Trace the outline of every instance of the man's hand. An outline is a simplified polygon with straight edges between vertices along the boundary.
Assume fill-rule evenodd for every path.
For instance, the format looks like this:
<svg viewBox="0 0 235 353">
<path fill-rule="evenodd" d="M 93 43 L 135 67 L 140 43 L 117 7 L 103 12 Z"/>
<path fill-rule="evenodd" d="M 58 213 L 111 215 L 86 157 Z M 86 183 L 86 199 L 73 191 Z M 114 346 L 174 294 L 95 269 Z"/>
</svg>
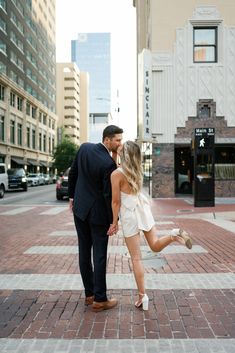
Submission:
<svg viewBox="0 0 235 353">
<path fill-rule="evenodd" d="M 118 224 L 114 223 L 112 224 L 111 224 L 107 233 L 107 235 L 112 236 L 117 233 L 118 229 Z"/>
<path fill-rule="evenodd" d="M 69 209 L 72 213 L 73 209 L 73 199 L 70 198 L 69 201 Z"/>
</svg>

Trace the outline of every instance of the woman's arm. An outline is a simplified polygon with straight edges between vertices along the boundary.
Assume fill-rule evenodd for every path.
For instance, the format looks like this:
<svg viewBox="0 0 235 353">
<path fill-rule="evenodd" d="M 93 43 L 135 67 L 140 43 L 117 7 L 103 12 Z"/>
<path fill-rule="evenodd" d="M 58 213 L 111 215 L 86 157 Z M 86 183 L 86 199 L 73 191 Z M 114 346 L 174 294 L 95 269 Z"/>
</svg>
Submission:
<svg viewBox="0 0 235 353">
<path fill-rule="evenodd" d="M 112 224 L 110 226 L 108 233 L 108 235 L 112 235 L 117 232 L 118 228 L 118 217 L 121 203 L 120 192 L 121 181 L 121 177 L 120 173 L 115 170 L 111 175 L 112 196 L 112 200 L 111 204 L 112 208 L 113 218 Z"/>
</svg>

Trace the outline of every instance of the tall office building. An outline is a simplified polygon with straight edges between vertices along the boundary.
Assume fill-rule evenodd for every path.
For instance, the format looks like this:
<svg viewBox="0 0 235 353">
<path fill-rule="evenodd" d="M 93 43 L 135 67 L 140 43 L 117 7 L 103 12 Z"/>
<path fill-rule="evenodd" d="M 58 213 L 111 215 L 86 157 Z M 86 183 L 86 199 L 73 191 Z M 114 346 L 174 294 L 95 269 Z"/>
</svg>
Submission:
<svg viewBox="0 0 235 353">
<path fill-rule="evenodd" d="M 64 130 L 64 135 L 72 140 L 75 144 L 79 145 L 88 140 L 88 124 L 89 120 L 88 115 L 88 76 L 86 72 L 81 72 L 75 63 L 57 63 L 56 76 L 57 83 L 56 85 L 57 89 L 56 100 L 57 104 L 58 126 L 60 131 Z M 60 143 L 60 137 L 60 133 L 58 137 Z"/>
<path fill-rule="evenodd" d="M 81 71 L 85 71 L 89 73 L 89 111 L 90 133 L 90 140 L 94 142 L 100 139 L 100 132 L 105 125 L 109 123 L 111 115 L 111 67 L 110 44 L 110 33 L 79 33 L 77 39 L 71 41 L 71 54 L 72 62 L 76 62 L 76 63 Z"/>
<path fill-rule="evenodd" d="M 51 165 L 51 154 L 56 141 L 57 116 L 55 114 L 55 0 L 45 0 L 41 1 L 33 0 L 0 0 L 0 7 L 0 123 L 0 160 L 6 162 L 9 167 L 24 166 L 26 170 L 48 171 Z"/>
</svg>

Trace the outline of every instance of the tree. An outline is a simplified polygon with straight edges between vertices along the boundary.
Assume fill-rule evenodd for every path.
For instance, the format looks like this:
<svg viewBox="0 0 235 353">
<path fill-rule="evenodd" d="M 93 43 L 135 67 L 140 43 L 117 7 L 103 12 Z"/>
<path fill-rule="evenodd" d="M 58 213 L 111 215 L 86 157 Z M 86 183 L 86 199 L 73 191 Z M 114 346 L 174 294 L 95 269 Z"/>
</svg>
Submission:
<svg viewBox="0 0 235 353">
<path fill-rule="evenodd" d="M 58 174 L 65 171 L 66 169 L 70 167 L 76 155 L 78 148 L 79 147 L 68 138 L 64 136 L 61 142 L 61 143 L 57 145 L 53 152 L 53 168 L 57 168 Z"/>
</svg>

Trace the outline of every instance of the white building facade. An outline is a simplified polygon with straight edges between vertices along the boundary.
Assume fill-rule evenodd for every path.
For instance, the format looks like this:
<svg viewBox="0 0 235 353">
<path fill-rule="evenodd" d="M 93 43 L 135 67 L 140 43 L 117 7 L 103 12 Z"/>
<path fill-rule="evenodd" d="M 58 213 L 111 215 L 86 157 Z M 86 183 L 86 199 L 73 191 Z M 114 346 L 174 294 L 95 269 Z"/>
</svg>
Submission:
<svg viewBox="0 0 235 353">
<path fill-rule="evenodd" d="M 192 135 L 196 127 L 215 127 L 215 196 L 235 196 L 235 63 L 235 2 L 231 0 L 226 0 L 222 2 L 218 0 L 178 0 L 173 2 L 169 0 L 157 0 L 141 1 L 133 1 L 137 10 L 138 58 L 139 67 L 138 74 L 138 98 L 139 140 L 153 143 L 152 148 L 152 197 L 172 197 L 179 193 L 193 193 L 193 160 L 191 148 Z M 146 89 L 146 74 L 148 78 L 148 83 L 150 87 Z"/>
</svg>

